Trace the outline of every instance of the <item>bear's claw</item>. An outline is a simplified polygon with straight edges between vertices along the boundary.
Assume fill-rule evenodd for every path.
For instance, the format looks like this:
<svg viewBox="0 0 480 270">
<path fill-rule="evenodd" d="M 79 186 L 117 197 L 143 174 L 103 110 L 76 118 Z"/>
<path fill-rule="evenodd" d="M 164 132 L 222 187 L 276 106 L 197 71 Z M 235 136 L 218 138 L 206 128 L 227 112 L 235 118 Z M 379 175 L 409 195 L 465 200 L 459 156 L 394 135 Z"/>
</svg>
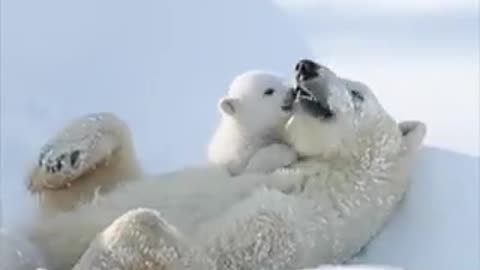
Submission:
<svg viewBox="0 0 480 270">
<path fill-rule="evenodd" d="M 33 192 L 39 191 L 43 189 L 59 189 L 69 187 L 73 181 L 89 171 L 96 169 L 99 165 L 108 162 L 115 150 L 122 146 L 123 141 L 129 136 L 128 129 L 124 123 L 112 114 L 104 113 L 97 113 L 80 117 L 61 130 L 43 146 L 33 167 L 30 173 L 28 189 Z"/>
<path fill-rule="evenodd" d="M 80 164 L 81 151 L 77 149 L 69 152 L 64 152 L 57 156 L 54 156 L 53 147 L 52 145 L 46 145 L 44 149 L 41 152 L 38 161 L 38 166 L 43 169 L 48 173 L 52 174 L 57 173 L 63 170 L 68 171 L 73 170 L 78 168 Z"/>
</svg>

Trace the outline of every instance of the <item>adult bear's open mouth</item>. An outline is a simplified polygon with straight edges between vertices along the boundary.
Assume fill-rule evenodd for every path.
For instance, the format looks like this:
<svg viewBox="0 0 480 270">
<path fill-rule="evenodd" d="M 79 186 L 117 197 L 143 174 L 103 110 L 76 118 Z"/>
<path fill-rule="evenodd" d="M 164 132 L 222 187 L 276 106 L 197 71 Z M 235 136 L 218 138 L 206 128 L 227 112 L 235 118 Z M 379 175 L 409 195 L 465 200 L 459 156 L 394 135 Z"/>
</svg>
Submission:
<svg viewBox="0 0 480 270">
<path fill-rule="evenodd" d="M 328 119 L 333 118 L 334 114 L 329 105 L 327 101 L 322 99 L 317 99 L 310 91 L 302 90 L 297 93 L 297 99 L 304 112 L 308 113 L 315 117 L 319 117 L 324 119 Z"/>
<path fill-rule="evenodd" d="M 300 60 L 295 67 L 297 86 L 295 90 L 295 102 L 298 102 L 303 111 L 315 117 L 319 117 L 325 119 L 329 119 L 333 117 L 334 113 L 328 101 L 328 97 L 330 93 L 326 80 L 323 76 L 319 76 L 319 71 L 322 67 L 318 64 L 308 59 Z"/>
<path fill-rule="evenodd" d="M 296 88 L 291 88 L 289 93 L 285 99 L 282 108 L 285 111 L 291 111 L 293 110 L 293 106 L 295 102 L 300 100 L 301 99 L 306 99 L 314 101 L 316 101 L 316 98 L 309 91 L 297 86 Z"/>
<path fill-rule="evenodd" d="M 326 100 L 318 100 L 313 93 L 304 88 L 298 87 L 293 90 L 289 97 L 285 100 L 282 110 L 290 112 L 294 109 L 295 104 L 302 108 L 303 111 L 308 113 L 315 117 L 320 117 L 326 119 L 333 118 L 334 114 Z"/>
</svg>

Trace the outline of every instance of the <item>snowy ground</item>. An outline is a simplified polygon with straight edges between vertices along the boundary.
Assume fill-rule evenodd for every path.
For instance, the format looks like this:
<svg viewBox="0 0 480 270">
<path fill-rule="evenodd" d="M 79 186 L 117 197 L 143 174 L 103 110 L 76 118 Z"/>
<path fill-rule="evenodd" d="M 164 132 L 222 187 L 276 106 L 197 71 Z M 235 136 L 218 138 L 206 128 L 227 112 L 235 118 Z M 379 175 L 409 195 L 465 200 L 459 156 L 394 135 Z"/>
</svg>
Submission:
<svg viewBox="0 0 480 270">
<path fill-rule="evenodd" d="M 2 223 L 10 227 L 27 220 L 32 206 L 21 185 L 26 166 L 49 136 L 73 117 L 96 111 L 112 111 L 124 118 L 134 130 L 134 137 L 141 161 L 149 171 L 171 170 L 188 164 L 204 162 L 205 146 L 217 118 L 216 101 L 225 91 L 228 83 L 235 74 L 251 68 L 271 69 L 288 75 L 296 60 L 302 57 L 314 57 L 346 76 L 364 81 L 374 89 L 385 106 L 398 119 L 420 119 L 428 124 L 427 146 L 420 157 L 411 191 L 398 214 L 385 230 L 358 258 L 359 263 L 389 264 L 411 270 L 430 269 L 480 269 L 479 251 L 479 129 L 478 2 L 474 0 L 374 1 L 353 1 L 277 0 L 273 2 L 256 0 L 231 1 L 211 0 L 200 1 L 172 0 L 165 1 L 88 0 L 73 2 L 53 0 L 3 0 L 1 10 L 1 100 L 0 147 Z M 179 124 L 193 119 L 193 127 Z"/>
</svg>

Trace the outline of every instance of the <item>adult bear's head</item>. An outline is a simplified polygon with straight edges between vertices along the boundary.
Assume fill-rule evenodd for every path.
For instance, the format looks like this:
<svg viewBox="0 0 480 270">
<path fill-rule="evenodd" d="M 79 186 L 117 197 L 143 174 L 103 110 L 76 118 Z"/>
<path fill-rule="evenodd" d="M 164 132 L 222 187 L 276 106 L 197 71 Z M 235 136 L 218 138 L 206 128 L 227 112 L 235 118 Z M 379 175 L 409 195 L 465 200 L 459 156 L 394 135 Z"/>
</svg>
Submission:
<svg viewBox="0 0 480 270">
<path fill-rule="evenodd" d="M 426 133 L 426 127 L 424 123 L 417 121 L 402 122 L 397 124 L 393 118 L 387 113 L 371 90 L 364 84 L 339 77 L 330 69 L 311 60 L 303 59 L 298 62 L 295 67 L 295 75 L 297 88 L 287 100 L 284 109 L 291 110 L 293 114 L 286 126 L 287 135 L 291 143 L 302 156 L 328 159 L 337 158 L 343 159 L 358 158 L 367 160 L 379 157 L 385 160 L 406 151 L 415 151 L 422 143 Z"/>
</svg>

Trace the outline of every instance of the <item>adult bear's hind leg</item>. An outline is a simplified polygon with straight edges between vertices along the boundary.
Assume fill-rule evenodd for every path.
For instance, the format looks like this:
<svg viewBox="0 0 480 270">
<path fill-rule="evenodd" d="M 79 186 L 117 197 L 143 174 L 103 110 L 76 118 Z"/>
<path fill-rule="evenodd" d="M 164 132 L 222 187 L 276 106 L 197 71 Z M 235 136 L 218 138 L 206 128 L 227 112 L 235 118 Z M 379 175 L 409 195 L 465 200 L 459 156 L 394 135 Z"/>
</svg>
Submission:
<svg viewBox="0 0 480 270">
<path fill-rule="evenodd" d="M 95 239 L 76 265 L 73 270 L 88 270 L 92 269 L 101 270 L 108 270 L 112 269 L 125 270 L 183 270 L 190 269 L 195 270 L 212 269 L 206 266 L 207 258 L 199 256 L 190 245 L 188 245 L 181 234 L 160 215 L 157 211 L 149 209 L 140 208 L 131 210 L 117 219 L 101 233 Z"/>
<path fill-rule="evenodd" d="M 130 132 L 127 125 L 113 114 L 107 113 L 96 113 L 80 117 L 61 130 L 43 146 L 37 160 L 29 172 L 27 179 L 27 188 L 33 194 L 38 194 L 42 208 L 46 210 L 69 210 L 79 203 L 91 200 L 97 192 L 106 192 L 112 189 L 120 182 L 138 177 L 142 174 L 141 169 L 137 162 L 134 148 L 132 144 Z"/>
</svg>

